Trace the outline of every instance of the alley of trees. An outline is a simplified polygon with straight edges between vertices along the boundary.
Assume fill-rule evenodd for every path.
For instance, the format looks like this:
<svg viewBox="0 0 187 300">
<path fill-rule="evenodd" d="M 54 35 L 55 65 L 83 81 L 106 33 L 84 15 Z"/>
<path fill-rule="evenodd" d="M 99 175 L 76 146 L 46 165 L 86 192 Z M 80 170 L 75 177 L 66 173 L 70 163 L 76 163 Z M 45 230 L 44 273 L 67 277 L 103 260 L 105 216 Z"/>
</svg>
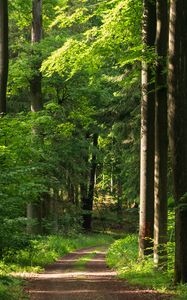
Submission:
<svg viewBox="0 0 187 300">
<path fill-rule="evenodd" d="M 29 239 L 35 236 L 68 235 L 84 232 L 99 231 L 134 232 L 139 233 L 139 260 L 151 255 L 156 268 L 166 271 L 168 262 L 168 245 L 174 244 L 175 256 L 173 279 L 175 283 L 187 282 L 187 80 L 187 2 L 183 0 L 112 0 L 108 1 L 88 0 L 83 1 L 75 0 L 0 0 L 0 224 L 0 257 L 3 258 L 10 249 L 19 249 L 27 247 Z M 168 235 L 168 214 L 176 216 Z"/>
</svg>

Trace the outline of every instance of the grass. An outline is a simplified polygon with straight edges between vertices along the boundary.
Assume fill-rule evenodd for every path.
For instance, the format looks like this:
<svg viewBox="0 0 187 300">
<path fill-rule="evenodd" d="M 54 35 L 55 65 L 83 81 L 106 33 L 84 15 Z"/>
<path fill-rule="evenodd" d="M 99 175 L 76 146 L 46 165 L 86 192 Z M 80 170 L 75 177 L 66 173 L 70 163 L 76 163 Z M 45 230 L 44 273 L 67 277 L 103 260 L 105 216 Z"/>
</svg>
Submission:
<svg viewBox="0 0 187 300">
<path fill-rule="evenodd" d="M 84 270 L 86 268 L 86 264 L 90 261 L 97 255 L 97 251 L 95 249 L 94 251 L 86 255 L 85 255 L 77 260 L 74 265 L 76 268 L 76 269 L 80 270 Z"/>
<path fill-rule="evenodd" d="M 16 250 L 10 250 L 5 253 L 3 258 L 0 262 L 0 300 L 20 300 L 25 299 L 22 289 L 23 281 L 14 277 L 11 274 L 15 272 L 38 272 L 42 270 L 44 266 L 53 262 L 66 254 L 78 249 L 94 246 L 99 246 L 103 245 L 110 244 L 114 241 L 113 235 L 103 234 L 91 234 L 87 235 L 79 234 L 73 237 L 51 236 L 41 237 L 37 236 L 30 241 L 29 247 L 15 251 Z M 80 268 L 84 266 L 89 258 L 88 257 L 78 263 Z M 95 256 L 95 253 L 91 254 Z"/>
<path fill-rule="evenodd" d="M 30 242 L 30 247 L 25 249 L 21 249 L 17 251 L 8 251 L 4 257 L 3 261 L 4 267 L 6 266 L 8 272 L 12 271 L 21 272 L 34 272 L 41 271 L 44 266 L 54 261 L 60 257 L 75 250 L 92 246 L 111 244 L 114 240 L 111 235 L 103 234 L 94 234 L 84 235 L 80 234 L 75 237 L 67 238 L 60 236 L 37 237 Z"/>
<path fill-rule="evenodd" d="M 0 275 L 0 299 L 3 300 L 22 300 L 27 299 L 23 292 L 22 285 L 23 285 L 23 281 L 17 278 L 15 278 L 11 276 Z"/>
<path fill-rule="evenodd" d="M 127 279 L 130 284 L 137 285 L 144 287 L 153 289 L 163 293 L 169 293 L 173 294 L 173 300 L 187 300 L 187 285 L 182 285 L 174 286 L 173 281 L 173 271 L 174 267 L 173 260 L 173 244 L 171 243 L 169 244 L 168 253 L 168 271 L 164 272 L 156 270 L 154 266 L 152 257 L 150 256 L 143 260 L 138 258 L 138 238 L 136 234 L 132 234 L 126 236 L 122 239 L 115 241 L 110 247 L 107 254 L 107 264 L 117 270 L 119 277 Z"/>
</svg>

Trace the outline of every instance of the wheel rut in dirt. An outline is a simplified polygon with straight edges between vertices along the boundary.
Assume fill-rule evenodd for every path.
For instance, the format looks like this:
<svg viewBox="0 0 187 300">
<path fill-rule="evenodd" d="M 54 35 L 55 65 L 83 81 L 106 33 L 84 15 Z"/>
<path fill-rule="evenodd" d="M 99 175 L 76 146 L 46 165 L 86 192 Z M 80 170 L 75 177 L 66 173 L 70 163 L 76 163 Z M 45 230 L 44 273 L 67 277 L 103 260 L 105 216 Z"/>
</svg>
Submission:
<svg viewBox="0 0 187 300">
<path fill-rule="evenodd" d="M 47 266 L 44 273 L 38 274 L 33 278 L 30 279 L 27 285 L 27 289 L 29 296 L 29 300 L 123 300 L 167 300 L 172 298 L 167 295 L 163 295 L 151 290 L 141 290 L 130 286 L 126 281 L 118 279 L 115 271 L 109 269 L 106 265 L 105 261 L 106 249 L 96 247 L 98 248 L 90 248 L 79 250 L 67 255 L 53 264 Z M 95 252 L 93 257 L 80 268 L 77 262 L 93 253 Z"/>
</svg>

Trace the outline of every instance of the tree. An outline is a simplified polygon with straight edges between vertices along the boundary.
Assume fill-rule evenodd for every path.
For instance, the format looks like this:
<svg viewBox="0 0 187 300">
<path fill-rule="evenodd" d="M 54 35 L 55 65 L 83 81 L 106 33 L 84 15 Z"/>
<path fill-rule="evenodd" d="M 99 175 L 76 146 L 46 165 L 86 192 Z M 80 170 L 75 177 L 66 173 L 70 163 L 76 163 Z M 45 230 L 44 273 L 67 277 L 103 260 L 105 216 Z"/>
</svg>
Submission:
<svg viewBox="0 0 187 300">
<path fill-rule="evenodd" d="M 34 67 L 34 74 L 30 81 L 31 104 L 31 110 L 32 112 L 36 112 L 42 109 L 43 107 L 42 97 L 41 82 L 42 77 L 41 79 L 40 67 L 41 63 L 38 59 L 37 62 L 35 66 Z M 33 46 L 41 41 L 42 37 L 42 0 L 32 0 L 32 23 L 31 38 L 31 42 Z M 37 225 L 35 226 L 31 225 L 28 225 L 28 232 L 33 232 L 38 233 L 42 231 L 41 226 L 42 212 L 41 203 L 39 200 L 39 203 L 29 203 L 27 206 L 27 216 L 29 220 L 31 220 L 35 218 L 37 219 Z M 34 128 L 32 133 L 37 134 L 36 130 Z M 34 50 L 33 48 L 33 52 L 34 54 Z"/>
<path fill-rule="evenodd" d="M 89 178 L 89 182 L 88 191 L 86 195 L 82 198 L 83 202 L 82 204 L 83 212 L 83 228 L 88 231 L 90 231 L 92 227 L 92 217 L 93 207 L 94 195 L 95 179 L 97 163 L 96 148 L 97 150 L 98 140 L 98 135 L 99 134 L 95 133 L 93 135 L 93 147 L 94 147 L 92 155 L 90 173 Z"/>
<path fill-rule="evenodd" d="M 175 0 L 171 0 L 170 5 L 169 41 L 169 66 L 168 82 L 169 122 L 169 135 L 172 158 L 174 185 L 174 195 L 176 207 L 176 239 L 175 262 L 175 282 L 187 282 L 187 240 L 186 236 L 187 218 L 187 119 L 186 115 L 187 111 L 187 53 L 187 34 L 186 30 L 187 22 L 187 2 L 182 0 L 177 1 Z"/>
<path fill-rule="evenodd" d="M 140 218 L 139 241 L 139 248 L 140 256 L 151 253 L 150 247 L 152 246 L 152 242 L 150 242 L 153 238 L 154 210 L 154 140 L 154 134 L 155 126 L 154 128 L 155 112 L 155 95 L 153 79 L 153 66 L 148 55 L 150 56 L 154 47 L 156 30 L 156 8 L 155 1 L 144 0 L 143 3 L 144 7 L 143 16 L 143 26 L 142 30 L 144 53 L 144 59 L 142 63 L 142 92 L 141 115 L 141 150 L 140 173 Z"/>
<path fill-rule="evenodd" d="M 8 71 L 8 0 L 0 0 L 0 114 L 6 112 L 6 91 L 7 87 Z"/>
<path fill-rule="evenodd" d="M 167 125 L 167 79 L 166 70 L 168 42 L 168 9 L 167 0 L 165 1 L 157 0 L 157 20 L 156 43 L 156 53 L 157 59 L 156 63 L 155 94 L 155 100 L 156 104 L 155 109 L 155 187 L 155 198 L 154 221 L 154 261 L 157 266 L 163 266 L 166 260 L 167 226 L 167 160 L 168 148 Z"/>
<path fill-rule="evenodd" d="M 31 101 L 31 109 L 34 113 L 35 112 L 42 109 L 43 107 L 42 99 L 41 82 L 41 76 L 40 69 L 41 63 L 39 58 L 35 66 L 34 74 L 31 80 L 30 81 Z M 33 45 L 40 42 L 42 38 L 42 0 L 32 0 L 32 15 L 33 19 L 32 20 L 31 41 L 32 45 Z"/>
</svg>

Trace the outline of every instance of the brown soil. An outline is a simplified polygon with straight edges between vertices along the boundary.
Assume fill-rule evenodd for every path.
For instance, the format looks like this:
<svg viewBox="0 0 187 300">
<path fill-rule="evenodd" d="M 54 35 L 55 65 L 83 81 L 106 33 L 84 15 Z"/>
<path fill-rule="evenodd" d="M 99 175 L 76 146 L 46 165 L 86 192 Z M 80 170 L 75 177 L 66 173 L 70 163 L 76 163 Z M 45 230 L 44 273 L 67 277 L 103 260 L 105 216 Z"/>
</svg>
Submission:
<svg viewBox="0 0 187 300">
<path fill-rule="evenodd" d="M 26 289 L 29 295 L 29 300 L 105 300 L 162 300 L 171 299 L 170 296 L 161 294 L 151 290 L 143 290 L 130 286 L 127 281 L 121 280 L 116 277 L 116 273 L 108 268 L 105 263 L 105 257 L 106 251 L 103 249 L 97 252 L 96 256 L 90 261 L 86 265 L 85 269 L 82 271 L 75 267 L 75 263 L 79 258 L 92 252 L 94 248 L 89 248 L 80 250 L 70 254 L 59 260 L 55 263 L 47 266 L 45 272 L 37 275 L 29 279 Z"/>
</svg>

